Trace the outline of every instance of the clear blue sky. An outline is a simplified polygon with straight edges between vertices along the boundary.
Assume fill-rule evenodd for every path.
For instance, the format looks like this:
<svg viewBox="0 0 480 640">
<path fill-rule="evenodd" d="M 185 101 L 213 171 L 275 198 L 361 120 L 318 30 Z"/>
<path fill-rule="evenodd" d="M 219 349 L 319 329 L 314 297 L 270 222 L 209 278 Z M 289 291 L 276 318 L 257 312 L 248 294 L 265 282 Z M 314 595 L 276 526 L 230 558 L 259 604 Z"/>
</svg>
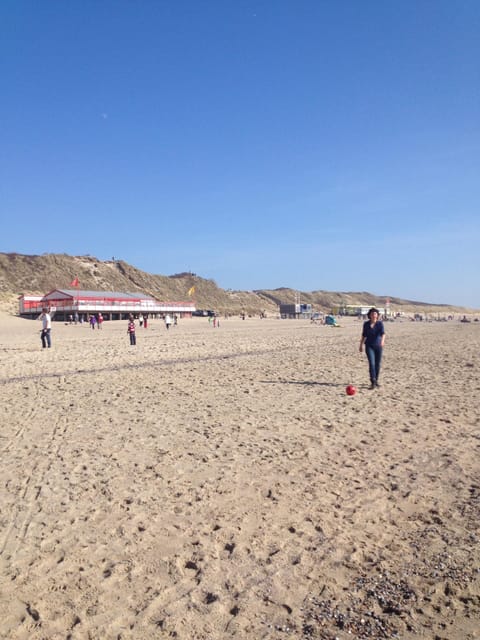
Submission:
<svg viewBox="0 0 480 640">
<path fill-rule="evenodd" d="M 2 219 L 0 251 L 36 254 L 53 252 L 123 259 L 148 272 L 166 275 L 190 270 L 229 289 L 287 288 L 364 291 L 425 301 L 480 307 L 480 2 L 476 0 L 289 0 L 2 0 L 0 7 L 0 211 Z"/>
</svg>

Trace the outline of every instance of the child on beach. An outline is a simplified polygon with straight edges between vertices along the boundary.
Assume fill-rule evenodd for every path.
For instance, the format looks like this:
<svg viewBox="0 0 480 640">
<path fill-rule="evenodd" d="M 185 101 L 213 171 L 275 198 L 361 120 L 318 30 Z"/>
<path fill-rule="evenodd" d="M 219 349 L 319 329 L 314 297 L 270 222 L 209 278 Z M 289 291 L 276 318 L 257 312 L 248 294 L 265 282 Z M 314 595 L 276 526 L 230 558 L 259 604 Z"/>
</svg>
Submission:
<svg viewBox="0 0 480 640">
<path fill-rule="evenodd" d="M 127 333 L 129 335 L 130 339 L 130 345 L 136 345 L 136 344 L 135 323 L 132 315 L 130 315 L 128 324 Z"/>
</svg>

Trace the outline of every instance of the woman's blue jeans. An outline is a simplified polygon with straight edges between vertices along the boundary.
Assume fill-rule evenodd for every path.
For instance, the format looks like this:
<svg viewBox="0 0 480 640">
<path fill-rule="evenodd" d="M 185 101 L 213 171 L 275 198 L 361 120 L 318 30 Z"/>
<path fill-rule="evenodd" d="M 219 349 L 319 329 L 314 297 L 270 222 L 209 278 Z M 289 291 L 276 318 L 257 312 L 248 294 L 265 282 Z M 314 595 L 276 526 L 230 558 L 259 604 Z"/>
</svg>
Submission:
<svg viewBox="0 0 480 640">
<path fill-rule="evenodd" d="M 382 347 L 378 346 L 379 347 L 366 346 L 365 349 L 369 365 L 370 380 L 373 384 L 378 381 L 382 356 Z"/>
</svg>

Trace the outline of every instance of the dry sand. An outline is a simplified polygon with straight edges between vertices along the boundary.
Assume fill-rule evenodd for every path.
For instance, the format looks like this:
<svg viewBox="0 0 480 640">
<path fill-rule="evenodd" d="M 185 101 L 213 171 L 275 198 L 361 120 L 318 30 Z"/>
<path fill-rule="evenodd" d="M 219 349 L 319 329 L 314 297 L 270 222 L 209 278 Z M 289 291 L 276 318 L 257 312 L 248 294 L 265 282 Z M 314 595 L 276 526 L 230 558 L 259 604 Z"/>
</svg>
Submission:
<svg viewBox="0 0 480 640">
<path fill-rule="evenodd" d="M 54 323 L 52 349 L 40 349 L 39 323 L 1 315 L 0 320 L 1 468 L 0 493 L 0 637 L 9 639 L 176 639 L 419 638 L 466 640 L 480 637 L 480 461 L 480 323 L 388 323 L 381 390 L 369 391 L 366 358 L 358 352 L 360 322 L 351 320 L 340 328 L 311 325 L 308 321 L 229 319 L 216 330 L 205 320 L 185 320 L 167 332 L 160 320 L 137 332 L 138 346 L 129 347 L 125 322 L 105 323 L 102 331 Z M 344 393 L 349 382 L 359 389 L 353 398 Z"/>
</svg>

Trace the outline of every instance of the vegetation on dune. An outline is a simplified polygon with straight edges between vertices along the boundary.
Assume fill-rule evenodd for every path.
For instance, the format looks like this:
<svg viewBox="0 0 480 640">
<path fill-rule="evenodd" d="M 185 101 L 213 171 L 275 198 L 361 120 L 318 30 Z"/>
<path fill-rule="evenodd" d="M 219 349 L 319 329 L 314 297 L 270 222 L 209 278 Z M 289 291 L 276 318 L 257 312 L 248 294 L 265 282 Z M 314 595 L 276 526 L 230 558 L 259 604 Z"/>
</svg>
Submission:
<svg viewBox="0 0 480 640">
<path fill-rule="evenodd" d="M 331 292 L 320 290 L 309 292 L 300 292 L 286 288 L 271 290 L 239 291 L 221 289 L 212 279 L 205 279 L 193 273 L 185 272 L 166 276 L 146 273 L 122 260 L 101 260 L 92 256 L 71 256 L 63 254 L 24 255 L 16 253 L 0 253 L 0 309 L 13 313 L 18 311 L 18 296 L 22 294 L 42 295 L 54 289 L 71 289 L 72 279 L 78 278 L 81 290 L 101 290 L 145 293 L 161 301 L 181 301 L 190 299 L 187 293 L 194 287 L 195 291 L 192 297 L 198 309 L 213 309 L 221 313 L 276 314 L 280 303 L 294 303 L 299 297 L 302 303 L 311 304 L 316 311 L 327 312 L 344 305 L 357 304 L 384 306 L 386 298 L 377 296 L 367 292 Z M 455 311 L 454 307 L 404 300 L 390 296 L 391 304 L 395 309 L 433 313 Z"/>
</svg>

